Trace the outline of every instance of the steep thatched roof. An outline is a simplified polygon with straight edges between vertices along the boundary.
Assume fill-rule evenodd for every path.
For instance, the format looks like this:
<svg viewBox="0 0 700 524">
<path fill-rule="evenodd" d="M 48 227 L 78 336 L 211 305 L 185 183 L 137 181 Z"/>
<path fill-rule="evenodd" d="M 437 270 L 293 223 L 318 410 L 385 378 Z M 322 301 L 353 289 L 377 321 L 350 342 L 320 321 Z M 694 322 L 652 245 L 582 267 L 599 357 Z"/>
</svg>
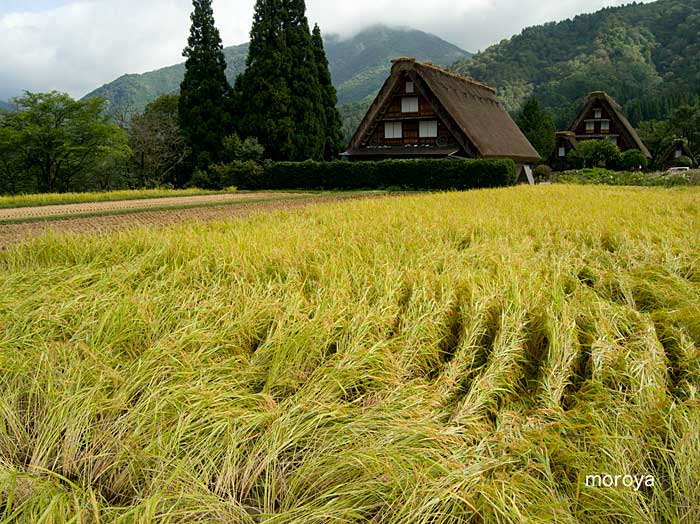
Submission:
<svg viewBox="0 0 700 524">
<path fill-rule="evenodd" d="M 675 139 L 671 145 L 661 154 L 659 161 L 660 165 L 669 166 L 674 164 L 676 160 L 675 152 L 680 151 L 682 155 L 688 157 L 695 166 L 696 162 L 696 159 L 689 147 L 687 140 L 681 139 Z"/>
<path fill-rule="evenodd" d="M 539 155 L 497 99 L 495 89 L 429 63 L 422 63 L 410 58 L 394 59 L 391 75 L 382 88 L 359 127 L 351 142 L 349 154 L 358 150 L 364 135 L 373 120 L 379 117 L 381 108 L 390 96 L 401 75 L 407 73 L 415 75 L 434 96 L 450 117 L 460 132 L 466 149 L 477 157 L 486 158 L 511 158 L 517 161 L 526 163 L 539 161 Z"/>
<path fill-rule="evenodd" d="M 601 101 L 606 104 L 617 119 L 638 149 L 648 158 L 650 159 L 652 156 L 648 149 L 642 141 L 635 129 L 623 114 L 621 106 L 609 95 L 603 91 L 596 91 L 589 93 L 583 109 L 579 114 L 571 128 L 572 132 L 576 130 L 595 103 Z"/>
</svg>

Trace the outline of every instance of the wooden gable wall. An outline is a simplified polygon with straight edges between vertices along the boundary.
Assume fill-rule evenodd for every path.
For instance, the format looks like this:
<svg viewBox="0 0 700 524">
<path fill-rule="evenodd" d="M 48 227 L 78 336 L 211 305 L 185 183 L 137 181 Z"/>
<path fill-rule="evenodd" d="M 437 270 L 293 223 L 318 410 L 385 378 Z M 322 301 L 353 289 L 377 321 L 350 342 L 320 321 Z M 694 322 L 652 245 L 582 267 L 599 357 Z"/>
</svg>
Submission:
<svg viewBox="0 0 700 524">
<path fill-rule="evenodd" d="M 621 151 L 638 148 L 635 142 L 630 136 L 626 128 L 606 101 L 599 99 L 595 99 L 587 104 L 583 114 L 573 131 L 579 141 L 594 139 L 615 138 L 616 144 Z M 596 110 L 601 110 L 600 118 L 596 118 Z M 604 129 L 603 122 L 608 122 L 609 129 Z M 586 126 L 590 123 L 593 127 L 592 130 Z"/>
<path fill-rule="evenodd" d="M 394 89 L 385 105 L 361 142 L 361 147 L 403 147 L 413 145 L 425 147 L 445 147 L 452 146 L 459 147 L 458 142 L 452 134 L 440 116 L 435 113 L 433 107 L 440 104 L 434 97 L 431 101 L 422 91 L 419 86 L 421 80 L 404 73 L 398 80 Z M 437 123 L 437 137 L 420 137 L 420 121 L 427 122 L 433 121 Z M 401 138 L 386 138 L 385 123 L 401 123 Z M 402 112 L 402 100 L 407 98 L 418 98 L 418 112 Z M 413 92 L 407 92 L 408 83 L 413 83 Z"/>
</svg>

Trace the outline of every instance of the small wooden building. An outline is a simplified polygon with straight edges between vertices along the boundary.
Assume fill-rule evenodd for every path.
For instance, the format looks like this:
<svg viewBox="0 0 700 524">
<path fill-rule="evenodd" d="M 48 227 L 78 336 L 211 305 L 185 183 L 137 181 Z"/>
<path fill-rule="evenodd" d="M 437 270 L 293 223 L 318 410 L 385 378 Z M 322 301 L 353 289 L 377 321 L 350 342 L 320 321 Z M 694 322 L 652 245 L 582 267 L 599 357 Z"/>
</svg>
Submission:
<svg viewBox="0 0 700 524">
<path fill-rule="evenodd" d="M 651 154 L 623 113 L 620 105 L 604 91 L 597 91 L 589 94 L 582 110 L 575 120 L 570 129 L 577 141 L 596 139 L 608 139 L 623 152 L 632 149 L 638 149 L 650 160 Z"/>
<path fill-rule="evenodd" d="M 676 139 L 670 147 L 659 157 L 658 165 L 662 166 L 665 170 L 678 165 L 678 159 L 685 157 L 689 158 L 693 166 L 697 166 L 697 161 L 689 147 L 687 141 L 682 139 Z"/>
<path fill-rule="evenodd" d="M 569 152 L 577 147 L 578 142 L 575 134 L 570 131 L 556 132 L 556 144 L 554 156 L 551 162 L 551 167 L 556 170 L 563 170 L 568 168 L 567 156 Z"/>
<path fill-rule="evenodd" d="M 537 152 L 496 98 L 495 89 L 428 63 L 421 63 L 412 58 L 395 59 L 390 74 L 355 133 L 343 157 L 352 161 L 394 158 L 442 158 L 455 157 L 478 158 L 511 158 L 518 164 L 521 176 L 532 182 L 530 165 L 540 160 Z"/>
</svg>

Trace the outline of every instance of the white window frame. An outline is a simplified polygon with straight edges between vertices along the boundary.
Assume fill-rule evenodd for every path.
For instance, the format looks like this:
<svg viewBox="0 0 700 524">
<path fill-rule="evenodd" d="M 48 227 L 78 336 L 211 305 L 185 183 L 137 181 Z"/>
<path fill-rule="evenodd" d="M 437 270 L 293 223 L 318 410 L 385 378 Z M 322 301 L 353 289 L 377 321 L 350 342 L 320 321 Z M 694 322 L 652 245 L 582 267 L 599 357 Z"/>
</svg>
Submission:
<svg viewBox="0 0 700 524">
<path fill-rule="evenodd" d="M 683 152 L 682 149 L 676 149 L 675 154 L 675 158 L 677 159 L 681 157 Z"/>
<path fill-rule="evenodd" d="M 402 127 L 402 122 L 385 122 L 385 139 L 399 139 L 403 138 Z"/>
<path fill-rule="evenodd" d="M 605 121 L 601 121 L 601 131 L 602 133 L 609 132 L 610 130 L 610 121 L 604 120 Z"/>
<path fill-rule="evenodd" d="M 401 113 L 415 113 L 419 112 L 419 102 L 418 97 L 405 97 L 401 99 Z"/>
<path fill-rule="evenodd" d="M 597 119 L 601 119 L 602 117 L 602 109 L 594 109 L 594 118 Z"/>
<path fill-rule="evenodd" d="M 559 147 L 558 156 L 561 158 L 566 156 L 566 148 L 564 147 Z"/>
<path fill-rule="evenodd" d="M 410 81 L 407 81 L 405 85 L 405 92 L 411 94 L 415 92 L 415 89 L 414 82 Z"/>
<path fill-rule="evenodd" d="M 419 138 L 438 138 L 438 124 L 437 120 L 429 120 L 425 121 L 421 120 L 419 123 Z"/>
<path fill-rule="evenodd" d="M 595 123 L 591 121 L 587 121 L 586 124 L 586 132 L 589 133 L 593 133 L 595 130 Z"/>
<path fill-rule="evenodd" d="M 609 139 L 612 144 L 616 146 L 618 146 L 618 138 L 615 136 L 610 136 Z"/>
</svg>

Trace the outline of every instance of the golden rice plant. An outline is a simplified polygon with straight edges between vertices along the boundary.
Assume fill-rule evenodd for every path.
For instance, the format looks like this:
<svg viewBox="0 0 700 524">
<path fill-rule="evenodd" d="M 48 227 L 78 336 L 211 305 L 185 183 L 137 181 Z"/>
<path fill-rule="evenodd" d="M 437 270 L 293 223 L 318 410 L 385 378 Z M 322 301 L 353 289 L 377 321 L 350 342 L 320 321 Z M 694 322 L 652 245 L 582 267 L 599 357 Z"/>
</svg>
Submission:
<svg viewBox="0 0 700 524">
<path fill-rule="evenodd" d="M 550 186 L 402 196 L 331 204 L 207 225 L 193 223 L 157 230 L 138 228 L 108 236 L 46 234 L 0 254 L 0 522 L 5 523 L 459 523 L 697 523 L 700 519 L 700 194 L 697 189 L 650 189 Z M 654 487 L 590 487 L 585 477 L 596 474 L 654 476 Z"/>
</svg>

